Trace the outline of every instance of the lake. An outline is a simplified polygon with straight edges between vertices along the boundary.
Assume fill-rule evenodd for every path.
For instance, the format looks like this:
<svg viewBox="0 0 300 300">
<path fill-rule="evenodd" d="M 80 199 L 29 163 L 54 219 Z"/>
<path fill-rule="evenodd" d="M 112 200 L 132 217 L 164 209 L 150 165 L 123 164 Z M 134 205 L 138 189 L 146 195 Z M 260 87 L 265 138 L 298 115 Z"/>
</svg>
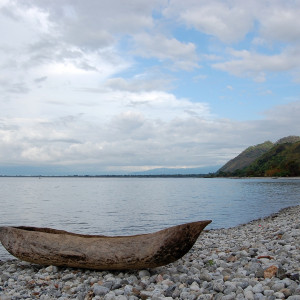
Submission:
<svg viewBox="0 0 300 300">
<path fill-rule="evenodd" d="M 67 177 L 63 178 L 51 177 L 0 177 L 0 226 L 21 225 L 56 228 L 79 233 L 114 235 L 123 235 L 153 232 L 170 226 L 188 222 L 209 219 L 214 221 L 206 228 L 227 228 L 272 214 L 283 208 L 300 204 L 300 178 L 294 179 L 244 179 L 204 178 L 117 178 Z M 12 258 L 0 244 L 0 260 Z"/>
</svg>

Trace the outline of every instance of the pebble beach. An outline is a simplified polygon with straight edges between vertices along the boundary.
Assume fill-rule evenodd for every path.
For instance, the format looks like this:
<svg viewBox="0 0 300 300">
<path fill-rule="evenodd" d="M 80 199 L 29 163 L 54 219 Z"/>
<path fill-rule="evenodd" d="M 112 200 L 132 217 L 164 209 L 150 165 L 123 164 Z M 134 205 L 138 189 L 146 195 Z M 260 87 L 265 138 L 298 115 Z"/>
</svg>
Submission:
<svg viewBox="0 0 300 300">
<path fill-rule="evenodd" d="M 279 299 L 300 300 L 300 206 L 283 209 L 277 213 L 270 216 L 228 229 L 220 229 L 204 231 L 188 254 L 176 262 L 159 268 L 124 272 L 116 271 L 112 272 L 65 268 L 53 266 L 40 266 L 16 260 L 0 261 L 0 300 L 35 299 L 42 299 L 46 300 L 55 299 L 69 299 L 90 300 L 103 299 L 108 300 L 163 299 L 218 300 L 244 299 L 255 300 L 272 300 Z"/>
</svg>

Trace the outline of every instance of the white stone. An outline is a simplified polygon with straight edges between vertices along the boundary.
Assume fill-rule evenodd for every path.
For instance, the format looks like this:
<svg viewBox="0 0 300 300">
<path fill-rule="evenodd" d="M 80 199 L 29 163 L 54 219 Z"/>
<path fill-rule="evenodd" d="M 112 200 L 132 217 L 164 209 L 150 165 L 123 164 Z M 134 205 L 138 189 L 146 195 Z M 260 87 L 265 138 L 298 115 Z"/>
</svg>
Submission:
<svg viewBox="0 0 300 300">
<path fill-rule="evenodd" d="M 116 297 L 116 300 L 127 300 L 127 297 L 123 295 L 120 295 Z"/>
<path fill-rule="evenodd" d="M 104 300 L 115 300 L 116 298 L 116 296 L 114 292 L 112 291 L 109 292 L 109 293 L 104 296 Z"/>
<path fill-rule="evenodd" d="M 274 291 L 272 290 L 264 290 L 264 292 L 263 292 L 265 296 L 270 296 L 274 294 Z"/>
<path fill-rule="evenodd" d="M 274 295 L 276 298 L 281 299 L 285 299 L 285 295 L 281 292 L 275 292 Z"/>
<path fill-rule="evenodd" d="M 145 270 L 141 270 L 140 272 L 139 270 L 139 276 L 140 278 L 149 277 L 151 276 L 149 272 L 150 271 Z"/>
<path fill-rule="evenodd" d="M 190 289 L 193 291 L 199 291 L 200 289 L 199 285 L 195 282 L 194 282 L 190 285 Z"/>
<path fill-rule="evenodd" d="M 261 283 L 258 283 L 258 284 L 254 286 L 252 290 L 254 294 L 255 293 L 259 293 L 263 292 L 263 287 Z"/>
<path fill-rule="evenodd" d="M 244 291 L 244 295 L 247 300 L 254 300 L 254 295 L 252 291 L 250 290 L 246 290 L 248 291 Z"/>
</svg>

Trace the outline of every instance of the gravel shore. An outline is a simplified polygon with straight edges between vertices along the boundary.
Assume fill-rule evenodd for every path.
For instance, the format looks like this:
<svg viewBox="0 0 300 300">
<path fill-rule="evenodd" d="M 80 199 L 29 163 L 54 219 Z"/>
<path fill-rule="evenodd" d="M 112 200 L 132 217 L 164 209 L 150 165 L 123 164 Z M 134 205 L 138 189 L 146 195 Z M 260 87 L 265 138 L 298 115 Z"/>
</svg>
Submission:
<svg viewBox="0 0 300 300">
<path fill-rule="evenodd" d="M 300 268 L 300 206 L 283 209 L 274 215 L 232 228 L 206 231 L 201 234 L 199 239 L 189 253 L 175 263 L 155 269 L 123 272 L 113 272 L 63 268 L 52 266 L 45 267 L 22 262 L 18 260 L 0 261 L 0 300 L 27 299 L 77 299 L 81 300 L 102 299 L 108 300 L 143 299 L 197 299 L 202 300 L 261 299 L 272 300 L 279 299 L 300 300 L 300 286 L 299 282 Z"/>
</svg>

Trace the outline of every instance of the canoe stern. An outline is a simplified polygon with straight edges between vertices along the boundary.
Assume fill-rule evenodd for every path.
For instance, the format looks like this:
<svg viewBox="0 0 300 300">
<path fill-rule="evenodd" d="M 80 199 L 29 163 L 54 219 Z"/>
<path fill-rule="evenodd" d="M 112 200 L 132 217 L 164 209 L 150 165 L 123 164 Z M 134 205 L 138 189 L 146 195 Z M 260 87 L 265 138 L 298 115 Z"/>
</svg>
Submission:
<svg viewBox="0 0 300 300">
<path fill-rule="evenodd" d="M 0 240 L 3 246 L 7 251 L 13 255 L 16 255 L 13 252 L 13 246 L 14 242 L 11 239 L 11 227 L 0 227 Z"/>
</svg>

